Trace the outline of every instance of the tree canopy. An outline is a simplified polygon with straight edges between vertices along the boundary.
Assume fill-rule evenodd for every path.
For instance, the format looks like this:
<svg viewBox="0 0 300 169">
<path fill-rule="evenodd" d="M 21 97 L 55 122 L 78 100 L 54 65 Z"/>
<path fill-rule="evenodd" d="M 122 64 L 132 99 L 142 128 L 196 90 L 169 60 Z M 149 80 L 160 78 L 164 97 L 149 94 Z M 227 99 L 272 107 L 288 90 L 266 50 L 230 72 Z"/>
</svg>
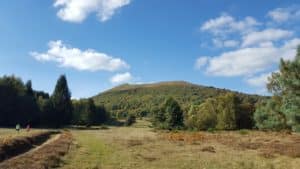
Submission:
<svg viewBox="0 0 300 169">
<path fill-rule="evenodd" d="M 300 47 L 298 47 L 296 56 L 294 60 L 285 60 L 281 59 L 278 72 L 273 73 L 268 82 L 267 87 L 276 97 L 274 97 L 269 101 L 265 104 L 259 106 L 256 112 L 256 125 L 261 128 L 270 128 L 270 125 L 273 124 L 286 126 L 294 131 L 300 131 Z M 265 121 L 262 121 L 262 119 L 257 117 L 264 117 Z M 273 123 L 269 124 L 269 123 L 265 124 L 265 122 L 271 121 Z M 280 101 L 280 105 L 278 102 L 278 96 Z M 285 124 L 280 125 L 284 122 Z"/>
</svg>

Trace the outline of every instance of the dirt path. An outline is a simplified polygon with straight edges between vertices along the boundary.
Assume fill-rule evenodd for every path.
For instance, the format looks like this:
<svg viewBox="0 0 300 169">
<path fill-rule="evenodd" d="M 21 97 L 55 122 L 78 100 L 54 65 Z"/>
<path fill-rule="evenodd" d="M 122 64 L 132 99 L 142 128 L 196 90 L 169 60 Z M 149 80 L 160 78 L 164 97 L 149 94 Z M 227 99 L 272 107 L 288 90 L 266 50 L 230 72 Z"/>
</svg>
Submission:
<svg viewBox="0 0 300 169">
<path fill-rule="evenodd" d="M 31 150 L 23 154 L 20 155 L 26 155 L 28 153 L 33 153 L 47 145 L 55 141 L 56 140 L 58 140 L 60 138 L 61 134 L 55 134 L 57 135 L 53 136 L 47 140 L 47 141 L 42 144 L 38 146 L 37 146 Z M 14 157 L 16 158 L 19 156 Z"/>
</svg>

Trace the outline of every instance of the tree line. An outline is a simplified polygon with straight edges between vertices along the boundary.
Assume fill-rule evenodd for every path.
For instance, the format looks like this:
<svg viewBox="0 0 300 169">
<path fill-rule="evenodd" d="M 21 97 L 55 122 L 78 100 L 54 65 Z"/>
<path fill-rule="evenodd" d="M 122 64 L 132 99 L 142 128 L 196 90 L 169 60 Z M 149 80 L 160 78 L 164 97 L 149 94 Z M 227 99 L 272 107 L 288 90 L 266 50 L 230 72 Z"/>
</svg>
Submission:
<svg viewBox="0 0 300 169">
<path fill-rule="evenodd" d="M 34 126 L 49 127 L 59 127 L 72 124 L 79 125 L 87 125 L 100 124 L 108 120 L 109 116 L 103 106 L 96 106 L 92 99 L 86 100 L 71 100 L 71 93 L 68 87 L 67 80 L 65 75 L 61 75 L 58 79 L 53 93 L 50 96 L 47 92 L 33 90 L 31 80 L 24 83 L 21 79 L 14 76 L 4 76 L 0 78 L 0 126 L 13 126 L 17 124 L 25 125 L 30 124 Z"/>
<path fill-rule="evenodd" d="M 202 130 L 208 130 L 213 129 L 224 130 L 247 129 L 253 128 L 254 124 L 253 115 L 255 110 L 253 102 L 250 100 L 241 100 L 233 93 L 229 93 L 213 98 L 209 98 L 205 100 L 202 104 L 196 105 L 195 104 L 191 105 L 189 110 L 186 114 L 184 112 L 176 100 L 172 98 L 168 98 L 165 102 L 161 107 L 161 108 L 154 111 L 152 122 L 156 127 L 166 129 L 179 129 Z"/>
<path fill-rule="evenodd" d="M 183 128 L 193 130 L 216 130 L 254 129 L 269 130 L 290 130 L 300 132 L 300 48 L 299 46 L 295 59 L 290 61 L 281 60 L 278 72 L 273 73 L 271 77 L 268 80 L 267 89 L 274 94 L 273 96 L 256 102 L 250 99 L 241 99 L 233 93 L 228 93 L 222 94 L 216 97 L 207 98 L 202 104 L 192 104 L 188 112 L 184 114 L 184 112 L 176 100 L 172 98 L 167 99 L 161 106 L 160 108 L 153 111 L 153 116 L 152 121 L 155 127 L 166 129 L 178 129 Z"/>
</svg>

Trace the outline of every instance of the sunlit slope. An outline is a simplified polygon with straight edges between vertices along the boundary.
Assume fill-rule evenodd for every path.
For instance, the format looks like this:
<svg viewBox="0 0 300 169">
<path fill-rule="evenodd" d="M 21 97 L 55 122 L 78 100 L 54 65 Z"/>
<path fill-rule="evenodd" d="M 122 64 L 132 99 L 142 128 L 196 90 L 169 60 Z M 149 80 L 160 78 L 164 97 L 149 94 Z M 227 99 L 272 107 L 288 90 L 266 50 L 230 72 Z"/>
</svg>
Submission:
<svg viewBox="0 0 300 169">
<path fill-rule="evenodd" d="M 109 110 L 113 113 L 133 113 L 150 112 L 154 109 L 161 105 L 167 97 L 172 97 L 176 99 L 180 104 L 185 111 L 193 104 L 198 104 L 202 103 L 205 99 L 223 94 L 227 92 L 233 92 L 233 91 L 198 85 L 182 81 L 173 81 L 171 82 L 164 82 L 148 84 L 127 84 L 121 85 L 99 94 L 93 97 L 95 103 L 99 105 L 103 105 Z M 256 95 L 251 95 L 235 92 L 239 98 L 244 99 L 249 99 L 254 102 L 263 97 Z"/>
</svg>

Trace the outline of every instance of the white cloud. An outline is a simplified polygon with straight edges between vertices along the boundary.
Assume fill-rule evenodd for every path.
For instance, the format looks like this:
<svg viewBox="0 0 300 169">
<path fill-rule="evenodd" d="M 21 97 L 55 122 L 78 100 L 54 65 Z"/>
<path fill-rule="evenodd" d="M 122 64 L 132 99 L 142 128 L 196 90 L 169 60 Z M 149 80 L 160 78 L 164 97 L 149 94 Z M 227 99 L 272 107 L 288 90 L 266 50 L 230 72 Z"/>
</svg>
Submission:
<svg viewBox="0 0 300 169">
<path fill-rule="evenodd" d="M 109 20 L 114 14 L 117 10 L 129 4 L 131 0 L 55 0 L 54 7 L 59 8 L 57 15 L 59 18 L 65 21 L 74 22 L 80 23 L 81 22 L 87 18 L 89 14 L 93 13 L 97 13 L 97 15 L 102 22 Z"/>
<path fill-rule="evenodd" d="M 199 57 L 196 61 L 195 65 L 195 69 L 200 69 L 207 64 L 207 63 L 209 59 L 208 57 L 202 56 L 203 57 Z"/>
<path fill-rule="evenodd" d="M 275 48 L 244 48 L 246 49 L 241 49 L 224 53 L 219 56 L 214 57 L 210 59 L 209 64 L 207 69 L 207 73 L 214 75 L 221 76 L 233 76 L 246 75 L 261 71 L 271 66 L 269 64 L 274 62 L 274 58 L 273 58 L 277 51 Z"/>
<path fill-rule="evenodd" d="M 225 40 L 224 43 L 224 47 L 237 47 L 239 44 L 239 42 L 235 40 Z"/>
<path fill-rule="evenodd" d="M 277 8 L 273 10 L 268 12 L 268 16 L 276 22 L 282 22 L 287 21 L 293 19 L 299 19 L 300 15 L 300 10 L 299 6 L 290 6 L 292 7 L 284 8 Z"/>
<path fill-rule="evenodd" d="M 212 41 L 215 47 L 220 48 L 226 47 L 229 48 L 235 47 L 239 46 L 239 42 L 236 40 L 223 40 L 218 38 L 214 38 Z"/>
<path fill-rule="evenodd" d="M 200 28 L 203 33 L 210 33 L 211 45 L 217 48 L 222 48 L 221 53 L 213 56 L 206 56 L 198 58 L 195 62 L 195 68 L 204 70 L 206 74 L 211 76 L 232 77 L 240 77 L 245 80 L 248 85 L 262 89 L 261 91 L 266 92 L 266 86 L 267 78 L 270 73 L 266 73 L 277 67 L 281 57 L 285 60 L 291 60 L 295 58 L 297 48 L 300 43 L 300 38 L 297 38 L 298 32 L 291 21 L 297 21 L 300 17 L 300 6 L 294 6 L 286 8 L 278 8 L 269 12 L 268 15 L 269 19 L 262 23 L 251 17 L 247 17 L 238 19 L 227 14 L 223 14 L 217 18 L 213 18 L 203 23 Z M 284 21 L 289 21 L 289 25 L 284 28 L 278 27 L 281 25 L 274 22 L 282 22 Z M 235 49 L 228 50 L 228 48 L 233 48 Z M 207 41 L 205 44 L 209 44 Z"/>
<path fill-rule="evenodd" d="M 207 31 L 212 33 L 216 35 L 220 35 L 235 32 L 246 33 L 253 30 L 255 27 L 261 23 L 257 22 L 254 18 L 248 16 L 242 20 L 238 21 L 236 21 L 236 19 L 231 16 L 227 14 L 224 14 L 217 18 L 211 19 L 207 21 L 202 25 L 200 29 L 203 31 Z"/>
<path fill-rule="evenodd" d="M 129 66 L 126 62 L 119 58 L 115 58 L 104 53 L 101 53 L 91 49 L 86 50 L 82 50 L 77 48 L 73 48 L 63 43 L 63 42 L 59 40 L 57 41 L 50 41 L 48 45 L 49 47 L 48 51 L 43 53 L 33 52 L 30 53 L 33 57 L 39 61 L 48 61 L 57 62 L 60 66 L 65 67 L 69 67 L 74 68 L 78 70 L 97 71 L 103 70 L 104 71 L 115 71 L 129 68 Z"/>
<path fill-rule="evenodd" d="M 212 42 L 214 46 L 218 48 L 222 48 L 223 46 L 223 41 L 221 39 L 215 38 L 211 40 L 213 41 Z"/>
<path fill-rule="evenodd" d="M 299 47 L 300 43 L 300 39 L 299 38 L 295 38 L 289 41 L 285 42 L 282 48 L 284 50 L 283 57 L 286 60 L 292 60 L 294 59 L 296 54 L 296 50 L 288 50 L 291 49 L 297 49 Z"/>
<path fill-rule="evenodd" d="M 233 77 L 231 76 L 253 75 L 253 74 L 265 71 L 272 67 L 274 64 L 278 64 L 281 57 L 286 60 L 294 58 L 296 54 L 296 50 L 297 44 L 300 40 L 297 38 L 286 42 L 283 46 L 279 47 L 271 46 L 272 45 L 266 46 L 255 47 L 249 48 L 244 48 L 232 51 L 222 53 L 221 55 L 209 58 L 206 62 L 206 72 L 211 75 L 220 76 Z M 201 57 L 197 59 L 201 61 Z M 200 66 L 205 66 L 204 64 Z"/>
<path fill-rule="evenodd" d="M 267 86 L 266 85 L 268 81 L 268 77 L 270 77 L 272 73 L 265 73 L 261 74 L 257 76 L 253 76 L 247 79 L 246 80 L 247 83 L 252 86 L 257 87 L 263 88 Z"/>
<path fill-rule="evenodd" d="M 285 30 L 279 29 L 266 29 L 262 31 L 252 32 L 244 36 L 243 37 L 243 41 L 242 45 L 243 47 L 253 45 L 255 45 L 262 42 L 270 41 L 274 41 L 282 39 L 285 39 L 290 37 L 294 34 L 292 33 L 294 32 Z"/>
<path fill-rule="evenodd" d="M 111 79 L 110 78 L 111 83 L 117 84 L 130 82 L 133 78 L 134 77 L 130 74 L 132 73 L 127 72 L 126 73 L 122 73 L 114 75 Z"/>
</svg>

